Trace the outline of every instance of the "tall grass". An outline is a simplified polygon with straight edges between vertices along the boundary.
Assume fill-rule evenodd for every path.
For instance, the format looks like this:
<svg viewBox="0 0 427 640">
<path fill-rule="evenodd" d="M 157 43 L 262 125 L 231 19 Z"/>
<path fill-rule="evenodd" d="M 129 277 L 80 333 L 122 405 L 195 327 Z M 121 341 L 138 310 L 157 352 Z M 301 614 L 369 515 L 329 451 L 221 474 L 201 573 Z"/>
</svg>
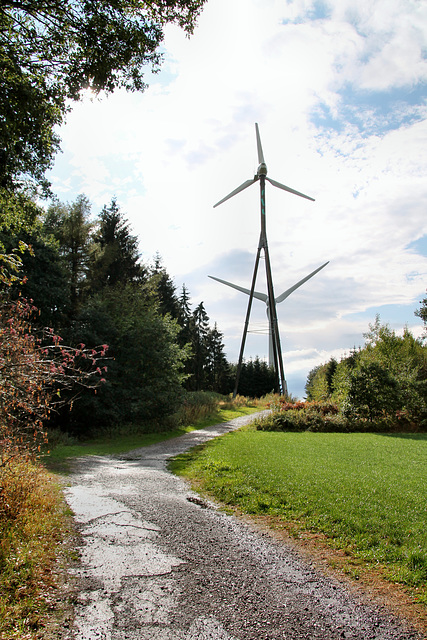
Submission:
<svg viewBox="0 0 427 640">
<path fill-rule="evenodd" d="M 307 529 L 325 534 L 333 546 L 343 549 L 352 556 L 381 569 L 385 576 L 415 589 L 418 600 L 427 602 L 427 436 L 423 434 L 382 435 L 378 434 L 286 433 L 270 433 L 247 430 L 233 433 L 206 444 L 200 449 L 178 457 L 172 465 L 173 470 L 201 483 L 202 488 L 224 502 L 252 514 L 268 514 L 288 523 L 293 522 Z"/>
<path fill-rule="evenodd" d="M 197 391 L 195 392 L 186 392 L 183 403 L 176 415 L 176 419 L 179 426 L 185 426 L 194 424 L 211 416 L 219 411 L 220 395 L 212 392 Z"/>
<path fill-rule="evenodd" d="M 179 426 L 184 426 L 193 425 L 202 422 L 207 419 L 212 418 L 219 417 L 221 411 L 234 411 L 243 407 L 250 407 L 255 408 L 266 403 L 266 400 L 253 399 L 238 395 L 234 399 L 231 394 L 227 396 L 212 392 L 197 391 L 195 392 L 187 392 L 182 405 L 176 415 L 176 419 Z"/>
<path fill-rule="evenodd" d="M 5 640 L 31 640 L 38 638 L 52 609 L 56 579 L 54 568 L 57 557 L 58 547 L 65 533 L 64 509 L 59 489 L 40 465 L 16 458 L 0 469 L 0 639 Z"/>
</svg>

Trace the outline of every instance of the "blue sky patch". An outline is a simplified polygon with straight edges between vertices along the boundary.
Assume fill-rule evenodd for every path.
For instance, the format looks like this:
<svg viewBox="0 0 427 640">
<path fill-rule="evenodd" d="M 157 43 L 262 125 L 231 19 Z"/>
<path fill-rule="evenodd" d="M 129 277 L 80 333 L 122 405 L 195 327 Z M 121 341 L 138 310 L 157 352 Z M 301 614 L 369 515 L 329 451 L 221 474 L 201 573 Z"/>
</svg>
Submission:
<svg viewBox="0 0 427 640">
<path fill-rule="evenodd" d="M 419 254 L 423 256 L 427 256 L 427 235 L 424 236 L 415 241 L 410 243 L 407 247 L 407 249 L 411 251 Z"/>
<path fill-rule="evenodd" d="M 320 0 L 316 0 L 311 8 L 304 15 L 300 15 L 293 19 L 283 19 L 282 24 L 302 24 L 308 21 L 312 21 L 323 20 L 330 18 L 331 14 L 331 10 L 326 1 Z"/>
<path fill-rule="evenodd" d="M 372 307 L 363 312 L 351 314 L 346 316 L 346 320 L 356 321 L 359 320 L 366 320 L 366 326 L 364 333 L 369 331 L 369 324 L 374 324 L 376 315 L 379 314 L 381 324 L 389 324 L 390 328 L 397 332 L 403 329 L 406 325 L 411 326 L 422 324 L 422 320 L 415 315 L 415 311 L 421 306 L 418 301 L 414 303 L 405 305 L 401 304 L 397 304 L 381 305 L 376 307 Z M 363 336 L 361 334 L 359 343 L 362 347 L 364 343 Z"/>
<path fill-rule="evenodd" d="M 340 101 L 338 105 L 338 114 L 333 116 L 327 104 L 320 103 L 311 115 L 311 122 L 319 129 L 331 129 L 340 133 L 349 125 L 356 127 L 363 136 L 382 135 L 387 131 L 394 130 L 421 120 L 425 117 L 425 107 L 427 103 L 427 84 L 419 84 L 411 89 L 395 89 L 388 91 L 378 91 L 356 90 L 350 86 L 345 87 L 340 93 Z"/>
</svg>

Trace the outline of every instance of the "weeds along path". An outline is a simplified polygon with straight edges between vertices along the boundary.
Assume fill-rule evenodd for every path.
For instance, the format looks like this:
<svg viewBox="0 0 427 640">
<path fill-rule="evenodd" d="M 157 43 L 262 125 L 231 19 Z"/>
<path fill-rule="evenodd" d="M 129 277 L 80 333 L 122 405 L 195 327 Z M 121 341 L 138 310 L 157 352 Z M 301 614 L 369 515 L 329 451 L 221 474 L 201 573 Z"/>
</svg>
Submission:
<svg viewBox="0 0 427 640">
<path fill-rule="evenodd" d="M 291 548 L 257 532 L 235 518 L 224 514 L 189 490 L 189 486 L 166 470 L 167 459 L 209 439 L 237 428 L 253 419 L 252 415 L 128 453 L 119 457 L 89 457 L 76 460 L 66 497 L 82 535 L 81 562 L 74 572 L 78 596 L 75 608 L 75 626 L 62 637 L 78 640 L 406 640 L 423 640 L 413 629 L 336 580 L 320 574 Z"/>
</svg>

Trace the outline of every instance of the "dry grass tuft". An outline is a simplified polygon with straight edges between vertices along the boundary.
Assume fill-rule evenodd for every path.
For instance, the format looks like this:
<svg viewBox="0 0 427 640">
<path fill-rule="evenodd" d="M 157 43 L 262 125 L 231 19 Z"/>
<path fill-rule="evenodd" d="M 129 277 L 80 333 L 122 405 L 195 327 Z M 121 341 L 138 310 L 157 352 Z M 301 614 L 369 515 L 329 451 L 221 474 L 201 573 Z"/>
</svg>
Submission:
<svg viewBox="0 0 427 640">
<path fill-rule="evenodd" d="M 0 640 L 31 640 L 44 637 L 43 632 L 48 617 L 56 606 L 55 591 L 57 584 L 57 572 L 55 568 L 58 552 L 58 547 L 65 535 L 65 509 L 59 487 L 52 480 L 48 473 L 42 466 L 16 458 L 0 469 Z"/>
</svg>

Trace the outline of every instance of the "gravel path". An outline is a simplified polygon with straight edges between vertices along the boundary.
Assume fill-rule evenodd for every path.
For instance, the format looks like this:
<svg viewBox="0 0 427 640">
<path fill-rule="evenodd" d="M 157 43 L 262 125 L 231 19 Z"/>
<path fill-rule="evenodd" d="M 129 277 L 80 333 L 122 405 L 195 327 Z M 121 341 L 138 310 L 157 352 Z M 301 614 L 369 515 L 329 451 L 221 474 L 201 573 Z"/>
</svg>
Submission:
<svg viewBox="0 0 427 640">
<path fill-rule="evenodd" d="M 334 579 L 322 575 L 287 546 L 257 532 L 235 518 L 224 514 L 189 490 L 187 484 L 166 470 L 166 459 L 204 441 L 238 427 L 252 418 L 239 418 L 228 423 L 187 434 L 179 438 L 130 452 L 120 457 L 89 457 L 76 460 L 66 496 L 82 535 L 81 562 L 74 572 L 79 594 L 75 609 L 75 626 L 69 637 L 77 640 L 424 640 L 416 632 L 394 618 L 384 609 L 372 605 Z"/>
</svg>

